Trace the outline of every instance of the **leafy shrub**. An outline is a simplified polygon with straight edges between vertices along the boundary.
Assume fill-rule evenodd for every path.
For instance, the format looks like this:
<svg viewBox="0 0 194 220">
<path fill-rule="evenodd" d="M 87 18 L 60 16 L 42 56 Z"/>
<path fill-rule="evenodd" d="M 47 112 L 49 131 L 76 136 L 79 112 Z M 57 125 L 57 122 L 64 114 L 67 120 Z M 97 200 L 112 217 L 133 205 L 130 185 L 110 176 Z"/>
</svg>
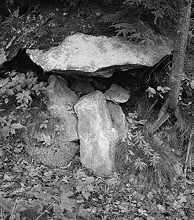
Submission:
<svg viewBox="0 0 194 220">
<path fill-rule="evenodd" d="M 147 44 L 151 46 L 153 46 L 156 41 L 157 40 L 153 30 L 148 26 L 147 26 L 140 20 L 136 22 L 131 24 L 132 23 L 116 23 L 111 26 L 115 28 L 116 34 L 117 36 L 121 36 L 137 43 L 144 44 L 144 45 Z"/>
<path fill-rule="evenodd" d="M 7 78 L 0 80 L 0 118 L 1 134 L 3 138 L 7 138 L 11 133 L 12 135 L 16 133 L 16 130 L 23 128 L 25 124 L 23 116 L 26 111 L 31 107 L 35 97 L 40 97 L 45 88 L 42 82 L 37 82 L 37 78 L 32 73 L 22 74 L 24 73 L 9 72 Z"/>
<path fill-rule="evenodd" d="M 123 142 L 118 145 L 116 150 L 116 154 L 115 158 L 116 168 L 120 173 L 125 175 L 134 173 L 137 174 L 143 174 L 145 182 L 149 183 L 160 184 L 158 185 L 168 184 L 172 182 L 176 174 L 175 167 L 177 164 L 176 158 L 173 155 L 170 150 L 163 141 L 163 140 L 156 135 L 150 136 L 145 128 L 146 120 L 138 120 L 138 115 L 135 113 L 130 113 L 127 119 L 128 121 L 128 135 L 127 142 Z"/>
<path fill-rule="evenodd" d="M 163 0 L 158 1 L 156 0 L 152 1 L 152 0 L 127 0 L 123 2 L 123 7 L 114 14 L 105 15 L 101 20 L 102 22 L 110 24 L 110 28 L 114 28 L 117 36 L 121 36 L 137 43 L 146 44 L 153 46 L 155 42 L 162 40 L 159 34 L 157 37 L 156 33 L 163 34 L 164 35 L 170 31 L 174 31 L 174 26 L 176 22 L 177 14 L 176 7 L 176 1 L 170 2 Z"/>
<path fill-rule="evenodd" d="M 94 187 L 93 185 L 95 180 L 94 177 L 90 176 L 92 177 L 86 175 L 82 170 L 78 170 L 74 175 L 74 176 L 76 180 L 76 190 L 77 192 L 82 194 L 83 198 L 85 198 L 86 200 L 92 195 L 90 194 L 94 191 Z"/>
<path fill-rule="evenodd" d="M 131 7 L 142 7 L 143 9 L 147 9 L 150 13 L 154 15 L 154 23 L 156 24 L 158 20 L 158 19 L 162 19 L 167 17 L 171 19 L 176 19 L 176 13 L 177 5 L 177 1 L 158 0 L 157 0 L 125 0 L 123 4 L 126 6 Z"/>
</svg>

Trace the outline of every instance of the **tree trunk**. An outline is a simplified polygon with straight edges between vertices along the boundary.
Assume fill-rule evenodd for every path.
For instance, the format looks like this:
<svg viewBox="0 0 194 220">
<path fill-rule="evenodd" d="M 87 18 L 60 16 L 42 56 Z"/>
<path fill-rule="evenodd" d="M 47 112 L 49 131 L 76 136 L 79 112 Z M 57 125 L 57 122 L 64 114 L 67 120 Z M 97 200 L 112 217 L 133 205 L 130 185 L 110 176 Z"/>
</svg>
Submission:
<svg viewBox="0 0 194 220">
<path fill-rule="evenodd" d="M 173 56 L 171 73 L 169 82 L 170 90 L 168 99 L 166 101 L 162 107 L 158 115 L 158 119 L 155 121 L 150 129 L 150 133 L 154 133 L 157 129 L 158 130 L 161 125 L 169 118 L 169 114 L 167 112 L 168 108 L 173 110 L 176 112 L 180 94 L 181 94 L 181 80 L 183 79 L 184 75 L 183 70 L 184 72 L 184 64 L 185 54 L 189 29 L 190 21 L 191 10 L 192 0 L 177 0 L 178 6 L 178 19 L 176 31 L 176 38 L 174 42 L 174 51 Z"/>
<path fill-rule="evenodd" d="M 186 48 L 189 29 L 190 22 L 191 8 L 192 0 L 178 0 L 178 9 L 178 21 L 177 25 L 176 38 L 174 44 L 174 50 L 173 57 L 171 74 L 170 79 L 170 86 L 171 90 L 169 94 L 168 103 L 168 107 L 174 110 L 176 110 L 179 98 L 179 96 L 181 93 L 181 81 L 183 78 L 184 74 L 183 74 L 185 54 Z"/>
</svg>

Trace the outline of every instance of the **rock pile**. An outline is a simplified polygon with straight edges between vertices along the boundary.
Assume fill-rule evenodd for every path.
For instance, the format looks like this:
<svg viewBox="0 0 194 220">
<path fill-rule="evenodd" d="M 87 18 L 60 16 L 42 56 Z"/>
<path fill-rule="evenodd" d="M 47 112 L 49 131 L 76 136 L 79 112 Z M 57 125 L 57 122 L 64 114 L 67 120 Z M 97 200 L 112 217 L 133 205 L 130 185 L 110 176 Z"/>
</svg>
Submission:
<svg viewBox="0 0 194 220">
<path fill-rule="evenodd" d="M 47 117 L 40 117 L 36 114 L 33 128 L 29 128 L 31 132 L 29 139 L 33 140 L 36 144 L 31 145 L 28 150 L 29 154 L 35 159 L 47 165 L 57 167 L 66 166 L 72 159 L 78 150 L 80 150 L 80 160 L 84 166 L 93 170 L 97 175 L 104 176 L 110 175 L 114 170 L 114 158 L 115 148 L 118 142 L 126 138 L 127 132 L 126 119 L 121 107 L 118 103 L 128 102 L 129 96 L 129 92 L 117 85 L 113 85 L 103 93 L 102 91 L 96 90 L 87 82 L 78 83 L 74 82 L 70 87 L 76 91 L 71 90 L 68 86 L 68 82 L 63 78 L 57 76 L 51 75 L 49 79 L 49 86 L 47 87 L 46 96 L 48 97 L 47 110 Z M 82 85 L 88 85 L 86 87 Z"/>
<path fill-rule="evenodd" d="M 171 53 L 171 44 L 169 40 L 160 38 L 154 45 L 139 45 L 116 37 L 94 36 L 79 33 L 66 37 L 61 44 L 46 51 L 35 49 L 28 49 L 27 53 L 32 61 L 39 66 L 46 72 L 59 73 L 67 78 L 74 77 L 73 81 L 67 81 L 63 78 L 52 75 L 49 80 L 49 85 L 46 92 L 48 98 L 47 111 L 47 117 L 37 116 L 30 131 L 30 137 L 35 139 L 34 145 L 29 151 L 30 154 L 43 163 L 54 166 L 66 166 L 74 156 L 80 147 L 80 158 L 82 163 L 85 167 L 90 168 L 98 175 L 110 175 L 114 170 L 114 160 L 115 148 L 120 141 L 126 138 L 127 132 L 126 119 L 120 104 L 127 102 L 130 97 L 130 93 L 116 83 L 107 87 L 106 83 L 101 83 L 96 78 L 95 82 L 91 83 L 92 77 L 96 76 L 104 78 L 109 78 L 116 70 L 127 70 L 139 66 L 152 66 L 158 62 L 161 58 Z M 37 146 L 37 142 L 41 142 L 42 144 Z M 88 82 L 85 78 L 91 78 Z"/>
</svg>

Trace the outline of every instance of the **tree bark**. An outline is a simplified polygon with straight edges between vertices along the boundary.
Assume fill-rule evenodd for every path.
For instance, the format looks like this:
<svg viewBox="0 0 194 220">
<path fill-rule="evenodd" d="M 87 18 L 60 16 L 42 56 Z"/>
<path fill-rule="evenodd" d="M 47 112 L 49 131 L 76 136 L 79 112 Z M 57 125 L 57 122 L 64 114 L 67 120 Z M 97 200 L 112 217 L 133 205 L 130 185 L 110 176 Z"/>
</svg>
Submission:
<svg viewBox="0 0 194 220">
<path fill-rule="evenodd" d="M 185 54 L 188 36 L 190 22 L 191 8 L 192 0 L 178 0 L 178 20 L 176 34 L 176 38 L 174 44 L 174 50 L 172 63 L 172 67 L 170 79 L 170 86 L 171 90 L 169 94 L 168 103 L 168 107 L 174 110 L 176 110 L 179 99 L 179 95 L 181 94 L 181 80 L 183 79 L 184 75 L 184 64 Z"/>
<path fill-rule="evenodd" d="M 170 109 L 174 111 L 176 113 L 177 108 L 179 99 L 179 97 L 181 94 L 181 80 L 183 79 L 184 75 L 184 67 L 185 53 L 186 49 L 189 30 L 190 20 L 191 10 L 192 0 L 177 0 L 178 10 L 178 19 L 176 31 L 176 38 L 174 42 L 174 49 L 173 56 L 171 73 L 169 82 L 170 90 L 168 98 L 162 107 L 158 115 L 158 119 L 155 121 L 150 129 L 150 133 L 154 133 L 155 131 L 159 129 L 159 128 L 169 117 L 167 110 Z"/>
</svg>

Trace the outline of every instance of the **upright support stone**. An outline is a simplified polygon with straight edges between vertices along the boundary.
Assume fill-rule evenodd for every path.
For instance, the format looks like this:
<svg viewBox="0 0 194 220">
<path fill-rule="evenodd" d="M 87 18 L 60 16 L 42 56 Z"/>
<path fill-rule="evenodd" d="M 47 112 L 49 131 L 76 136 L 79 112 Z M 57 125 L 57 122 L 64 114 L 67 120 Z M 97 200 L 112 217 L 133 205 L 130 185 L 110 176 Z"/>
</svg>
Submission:
<svg viewBox="0 0 194 220">
<path fill-rule="evenodd" d="M 74 141 L 78 140 L 77 127 L 77 118 L 73 108 L 75 103 L 78 101 L 78 96 L 72 90 L 67 87 L 67 83 L 66 82 L 63 78 L 52 75 L 49 79 L 50 84 L 49 85 L 47 91 L 48 96 L 49 100 L 48 109 L 52 117 L 60 119 L 59 120 L 58 126 L 63 135 L 62 134 L 63 141 Z"/>
<path fill-rule="evenodd" d="M 117 130 L 119 138 L 119 140 L 125 140 L 127 136 L 128 129 L 127 128 L 127 123 L 125 115 L 120 105 L 114 103 L 110 101 L 107 101 L 107 104 L 110 114 L 113 124 L 113 127 Z"/>
<path fill-rule="evenodd" d="M 35 110 L 31 112 L 32 117 L 29 120 L 26 131 L 23 135 L 24 139 L 26 143 L 26 149 L 29 155 L 32 156 L 35 161 L 39 161 L 45 165 L 53 167 L 59 167 L 66 166 L 72 159 L 75 155 L 79 148 L 79 144 L 73 141 L 78 141 L 77 124 L 77 117 L 75 112 L 73 108 L 78 99 L 77 95 L 67 87 L 67 82 L 63 78 L 54 76 L 50 76 L 49 81 L 49 85 L 46 91 L 46 95 L 48 98 L 47 111 L 37 111 Z"/>
<path fill-rule="evenodd" d="M 91 168 L 97 175 L 104 176 L 110 175 L 114 169 L 114 157 L 115 145 L 118 140 L 118 134 L 117 130 L 113 126 L 113 125 L 109 111 L 107 105 L 105 97 L 100 91 L 96 91 L 82 97 L 75 106 L 75 110 L 77 114 L 78 118 L 78 133 L 80 141 L 80 155 L 82 164 L 86 166 L 87 168 Z"/>
</svg>

